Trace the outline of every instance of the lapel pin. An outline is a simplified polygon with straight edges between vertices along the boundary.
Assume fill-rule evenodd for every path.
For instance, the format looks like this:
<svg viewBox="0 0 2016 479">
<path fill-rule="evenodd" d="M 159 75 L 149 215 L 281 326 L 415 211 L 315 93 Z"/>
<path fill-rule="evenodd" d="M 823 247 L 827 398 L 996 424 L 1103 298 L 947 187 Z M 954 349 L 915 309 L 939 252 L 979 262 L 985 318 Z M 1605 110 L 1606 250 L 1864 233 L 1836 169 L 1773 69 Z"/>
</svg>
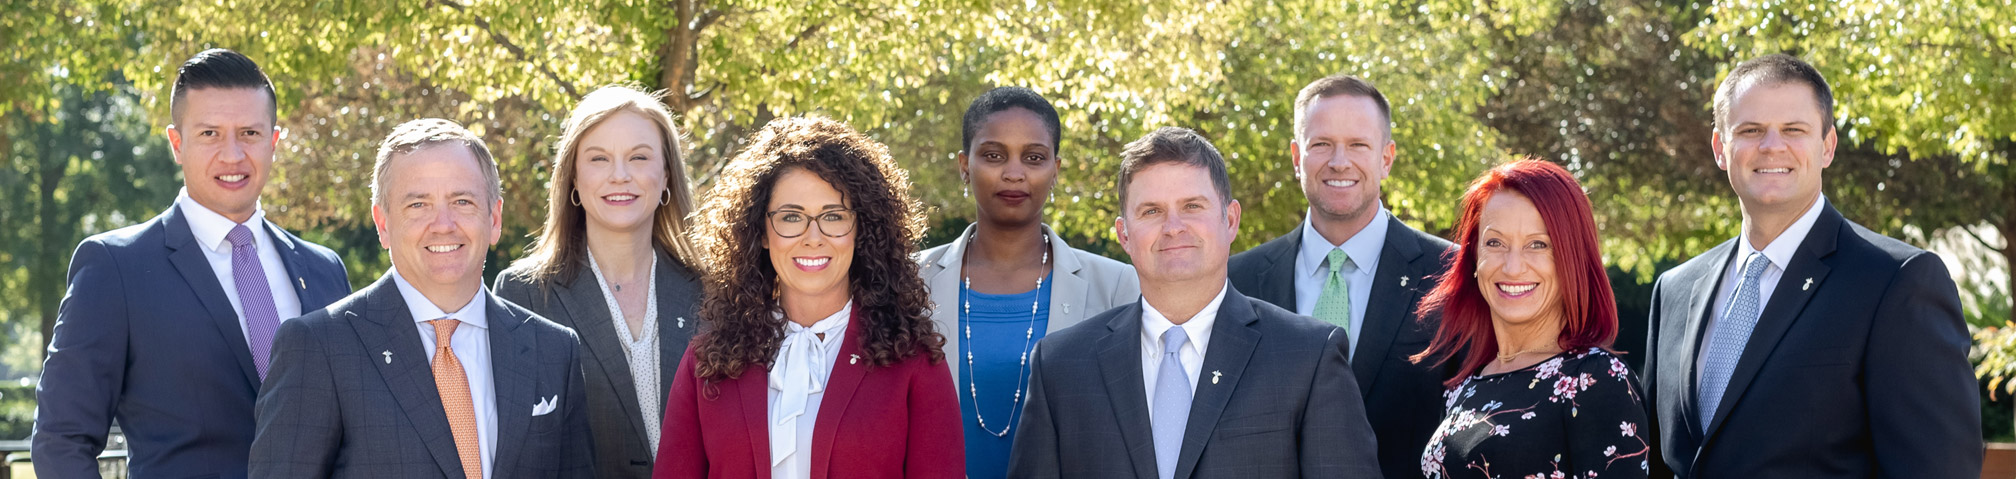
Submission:
<svg viewBox="0 0 2016 479">
<path fill-rule="evenodd" d="M 850 354 L 850 364 L 854 364 L 858 363 L 859 358 L 859 354 Z"/>
<path fill-rule="evenodd" d="M 1409 277 L 1407 276 L 1402 276 L 1400 279 L 1400 286 L 1405 287 L 1409 281 Z"/>
<path fill-rule="evenodd" d="M 1222 375 L 1222 371 L 1212 371 L 1212 384 L 1218 384 Z"/>
<path fill-rule="evenodd" d="M 1813 279 L 1809 277 L 1810 278 L 1806 278 L 1804 283 L 1802 286 L 1802 291 L 1810 290 L 1810 289 L 1813 284 Z"/>
<path fill-rule="evenodd" d="M 683 317 L 677 317 L 677 328 L 684 328 L 685 320 Z"/>
<path fill-rule="evenodd" d="M 1064 303 L 1061 307 L 1062 311 L 1061 314 L 1066 315 L 1070 314 L 1070 303 Z"/>
<path fill-rule="evenodd" d="M 297 284 L 299 284 L 301 289 L 306 290 L 305 283 L 305 278 L 297 277 Z"/>
<path fill-rule="evenodd" d="M 393 353 L 388 350 L 383 352 L 384 360 L 386 364 L 391 364 L 391 357 Z"/>
</svg>

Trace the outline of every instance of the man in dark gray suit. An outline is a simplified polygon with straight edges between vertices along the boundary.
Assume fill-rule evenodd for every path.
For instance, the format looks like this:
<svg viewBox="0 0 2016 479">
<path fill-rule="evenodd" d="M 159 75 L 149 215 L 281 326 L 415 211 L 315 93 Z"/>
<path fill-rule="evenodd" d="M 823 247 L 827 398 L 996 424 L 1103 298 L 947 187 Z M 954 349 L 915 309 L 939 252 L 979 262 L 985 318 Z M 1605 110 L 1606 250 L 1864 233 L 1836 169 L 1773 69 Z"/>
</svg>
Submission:
<svg viewBox="0 0 2016 479">
<path fill-rule="evenodd" d="M 1423 352 L 1436 331 L 1438 315 L 1421 322 L 1415 317 L 1422 295 L 1437 284 L 1433 277 L 1444 271 L 1442 257 L 1452 243 L 1407 226 L 1381 206 L 1381 184 L 1395 162 L 1397 147 L 1391 136 L 1390 105 L 1371 83 L 1346 74 L 1318 79 L 1301 90 L 1294 103 L 1294 135 L 1288 146 L 1291 162 L 1309 206 L 1305 222 L 1292 231 L 1231 258 L 1229 272 L 1232 285 L 1262 301 L 1345 328 L 1352 340 L 1350 362 L 1380 445 L 1379 458 L 1386 478 L 1423 478 L 1420 462 L 1425 445 L 1443 417 L 1443 380 L 1454 374 L 1454 360 L 1443 367 L 1412 363 L 1410 357 Z"/>
<path fill-rule="evenodd" d="M 429 119 L 403 123 L 380 145 L 373 180 L 373 217 L 382 244 L 389 250 L 394 268 L 377 282 L 323 310 L 284 324 L 277 335 L 272 373 L 259 395 L 250 464 L 252 477 L 549 478 L 594 476 L 577 340 L 573 332 L 492 295 L 484 286 L 481 276 L 485 255 L 501 234 L 501 190 L 496 166 L 482 140 L 452 121 Z"/>
<path fill-rule="evenodd" d="M 1122 212 L 1114 227 L 1140 278 L 1143 300 L 1098 315 L 1041 340 L 1031 364 L 1031 392 L 1011 455 L 1010 478 L 1098 477 L 1171 478 L 1379 477 L 1375 443 L 1347 360 L 1348 338 L 1342 329 L 1246 297 L 1227 283 L 1227 256 L 1238 227 L 1240 207 L 1230 196 L 1224 161 L 1208 141 L 1187 129 L 1163 128 L 1125 146 L 1119 179 Z"/>
</svg>

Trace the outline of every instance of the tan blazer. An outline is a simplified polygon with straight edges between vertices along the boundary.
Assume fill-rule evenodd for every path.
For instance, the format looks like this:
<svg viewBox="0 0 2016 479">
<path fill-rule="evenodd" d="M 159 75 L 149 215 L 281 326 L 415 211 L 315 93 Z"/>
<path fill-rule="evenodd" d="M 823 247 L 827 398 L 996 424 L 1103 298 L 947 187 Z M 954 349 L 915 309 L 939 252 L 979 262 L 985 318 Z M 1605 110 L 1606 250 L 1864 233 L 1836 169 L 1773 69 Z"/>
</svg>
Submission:
<svg viewBox="0 0 2016 479">
<path fill-rule="evenodd" d="M 1134 303 L 1140 298 L 1139 280 L 1133 266 L 1072 248 L 1045 224 L 1043 228 L 1052 246 L 1054 284 L 1050 286 L 1050 311 L 1046 333 L 1054 333 L 1109 309 Z M 975 227 L 970 226 L 951 243 L 931 248 L 919 253 L 920 274 L 930 291 L 935 307 L 932 318 L 938 331 L 946 336 L 945 357 L 952 362 L 964 361 L 960 346 L 958 306 L 962 264 L 966 247 Z M 958 383 L 960 367 L 951 367 L 955 388 Z"/>
</svg>

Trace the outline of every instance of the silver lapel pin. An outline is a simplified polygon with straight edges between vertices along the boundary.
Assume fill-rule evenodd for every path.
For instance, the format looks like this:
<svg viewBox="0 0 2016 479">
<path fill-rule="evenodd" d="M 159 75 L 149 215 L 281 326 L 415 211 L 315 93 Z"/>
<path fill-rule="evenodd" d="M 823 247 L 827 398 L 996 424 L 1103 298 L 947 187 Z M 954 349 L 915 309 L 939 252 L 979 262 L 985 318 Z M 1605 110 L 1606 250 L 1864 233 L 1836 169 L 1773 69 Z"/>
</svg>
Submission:
<svg viewBox="0 0 2016 479">
<path fill-rule="evenodd" d="M 305 290 L 306 289 L 305 284 L 305 278 L 299 277 L 297 277 L 297 284 L 299 284 L 301 288 L 301 289 Z"/>
<path fill-rule="evenodd" d="M 1806 278 L 1804 283 L 1802 286 L 1802 291 L 1810 290 L 1810 289 L 1813 284 L 1813 279 L 1809 277 L 1810 278 Z"/>
<path fill-rule="evenodd" d="M 680 328 L 684 328 L 685 319 L 682 317 L 678 317 L 676 318 L 677 322 L 677 327 Z"/>
<path fill-rule="evenodd" d="M 382 353 L 386 364 L 391 364 L 391 357 L 393 353 L 388 350 Z"/>
<path fill-rule="evenodd" d="M 859 359 L 859 354 L 850 354 L 850 364 L 856 364 Z"/>
<path fill-rule="evenodd" d="M 1223 373 L 1219 371 L 1212 371 L 1212 384 L 1218 384 Z"/>
<path fill-rule="evenodd" d="M 1409 281 L 1409 277 L 1403 275 L 1400 279 L 1400 286 L 1405 287 Z"/>
<path fill-rule="evenodd" d="M 1061 314 L 1065 315 L 1069 315 L 1070 305 L 1069 303 L 1065 303 L 1061 305 L 1061 310 L 1062 310 Z"/>
</svg>

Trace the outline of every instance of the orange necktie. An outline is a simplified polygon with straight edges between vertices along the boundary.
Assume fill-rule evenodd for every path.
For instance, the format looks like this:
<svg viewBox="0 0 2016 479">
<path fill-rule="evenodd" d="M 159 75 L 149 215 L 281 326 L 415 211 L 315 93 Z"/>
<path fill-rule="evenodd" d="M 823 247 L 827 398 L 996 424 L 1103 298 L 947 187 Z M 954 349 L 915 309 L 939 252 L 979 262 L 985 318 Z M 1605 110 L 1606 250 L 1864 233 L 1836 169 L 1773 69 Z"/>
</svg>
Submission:
<svg viewBox="0 0 2016 479">
<path fill-rule="evenodd" d="M 469 479 L 483 479 L 476 417 L 466 376 L 461 364 L 451 348 L 452 333 L 460 323 L 457 319 L 444 319 L 429 321 L 434 327 L 436 334 L 436 351 L 432 365 L 432 371 L 446 414 L 465 475 Z"/>
</svg>

